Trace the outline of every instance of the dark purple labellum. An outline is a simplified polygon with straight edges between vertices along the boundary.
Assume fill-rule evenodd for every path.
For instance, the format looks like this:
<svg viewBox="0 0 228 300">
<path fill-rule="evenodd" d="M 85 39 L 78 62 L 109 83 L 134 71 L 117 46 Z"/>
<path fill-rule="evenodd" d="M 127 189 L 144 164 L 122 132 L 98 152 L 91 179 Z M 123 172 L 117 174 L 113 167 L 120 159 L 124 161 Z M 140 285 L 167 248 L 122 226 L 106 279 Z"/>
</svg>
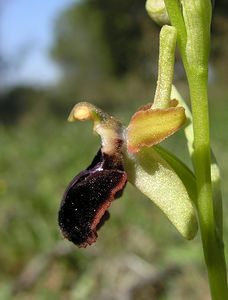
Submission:
<svg viewBox="0 0 228 300">
<path fill-rule="evenodd" d="M 80 247 L 85 247 L 95 242 L 97 237 L 97 231 L 109 217 L 108 209 L 114 199 L 120 197 L 127 181 L 127 176 L 120 161 L 114 156 L 109 156 L 100 150 L 99 150 L 91 164 L 88 168 L 77 175 L 71 182 L 65 192 L 62 200 L 58 219 L 61 230 L 64 236 L 75 244 Z"/>
</svg>

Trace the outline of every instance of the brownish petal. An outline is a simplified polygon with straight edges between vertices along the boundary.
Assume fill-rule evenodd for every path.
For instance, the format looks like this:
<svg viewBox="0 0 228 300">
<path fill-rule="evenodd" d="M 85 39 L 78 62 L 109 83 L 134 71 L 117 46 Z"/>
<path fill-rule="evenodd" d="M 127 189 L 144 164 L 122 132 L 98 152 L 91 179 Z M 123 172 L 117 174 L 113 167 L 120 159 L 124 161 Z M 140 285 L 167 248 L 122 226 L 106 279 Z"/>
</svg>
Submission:
<svg viewBox="0 0 228 300">
<path fill-rule="evenodd" d="M 133 116 L 127 129 L 127 148 L 129 152 L 137 152 L 144 146 L 150 147 L 159 143 L 169 136 L 173 134 L 183 126 L 186 120 L 185 112 L 183 107 L 172 107 L 165 109 L 153 109 L 143 110 L 136 112 Z"/>
</svg>

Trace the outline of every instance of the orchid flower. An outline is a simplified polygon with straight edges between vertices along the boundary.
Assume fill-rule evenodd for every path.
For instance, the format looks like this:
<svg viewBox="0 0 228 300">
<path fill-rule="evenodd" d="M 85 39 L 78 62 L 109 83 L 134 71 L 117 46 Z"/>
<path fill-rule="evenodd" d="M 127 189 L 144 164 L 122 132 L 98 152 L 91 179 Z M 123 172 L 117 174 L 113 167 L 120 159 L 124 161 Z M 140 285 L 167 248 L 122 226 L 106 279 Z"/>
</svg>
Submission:
<svg viewBox="0 0 228 300">
<path fill-rule="evenodd" d="M 127 182 L 128 181 L 158 205 L 185 238 L 190 239 L 195 236 L 197 229 L 197 223 L 191 199 L 190 194 L 173 166 L 168 162 L 167 155 L 162 154 L 161 150 L 153 147 L 182 127 L 186 120 L 184 108 L 177 105 L 177 101 L 170 101 L 171 107 L 164 109 L 160 109 L 147 106 L 140 109 L 132 118 L 127 128 L 116 119 L 90 103 L 84 102 L 78 103 L 73 109 L 69 117 L 69 121 L 77 121 L 92 120 L 94 124 L 94 131 L 101 136 L 101 147 L 90 165 L 70 182 L 64 194 L 59 213 L 59 224 L 62 232 L 65 237 L 80 247 L 85 247 L 95 242 L 97 237 L 97 231 L 109 217 L 108 210 L 113 200 L 120 197 Z M 174 158 L 176 169 L 181 167 L 194 182 L 194 178 L 188 169 Z"/>
</svg>

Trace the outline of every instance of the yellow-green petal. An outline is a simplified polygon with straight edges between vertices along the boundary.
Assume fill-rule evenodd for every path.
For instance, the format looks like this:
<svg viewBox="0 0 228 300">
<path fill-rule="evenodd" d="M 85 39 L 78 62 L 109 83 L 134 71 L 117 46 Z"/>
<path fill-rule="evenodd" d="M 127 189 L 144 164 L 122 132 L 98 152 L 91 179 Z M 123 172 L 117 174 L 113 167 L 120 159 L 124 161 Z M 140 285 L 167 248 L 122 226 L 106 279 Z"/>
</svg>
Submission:
<svg viewBox="0 0 228 300">
<path fill-rule="evenodd" d="M 186 120 L 184 108 L 182 107 L 171 107 L 166 109 L 154 109 L 142 110 L 135 113 L 132 118 L 127 129 L 127 145 L 128 151 L 134 153 L 139 151 L 144 145 L 149 147 L 158 144 L 166 138 L 174 133 L 182 127 Z"/>
</svg>

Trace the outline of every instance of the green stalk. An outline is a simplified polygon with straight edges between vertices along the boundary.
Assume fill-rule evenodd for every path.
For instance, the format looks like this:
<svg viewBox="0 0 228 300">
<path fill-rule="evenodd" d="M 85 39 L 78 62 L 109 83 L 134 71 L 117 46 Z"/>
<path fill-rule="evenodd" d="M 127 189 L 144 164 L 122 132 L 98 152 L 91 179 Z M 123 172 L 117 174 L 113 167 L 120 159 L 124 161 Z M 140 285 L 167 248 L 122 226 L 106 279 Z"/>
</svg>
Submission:
<svg viewBox="0 0 228 300">
<path fill-rule="evenodd" d="M 223 209 L 222 204 L 221 181 L 221 177 L 219 167 L 212 149 L 211 150 L 211 176 L 214 205 L 214 215 L 216 224 L 216 228 L 219 232 L 219 235 L 221 239 L 223 235 Z M 188 106 L 180 94 L 175 87 L 176 86 L 172 86 L 171 99 L 177 99 L 180 104 L 185 108 L 185 113 L 188 120 L 188 122 L 184 129 L 187 142 L 188 146 L 188 150 L 191 157 L 193 160 L 194 144 L 193 128 L 192 119 L 192 114 Z"/>
<path fill-rule="evenodd" d="M 177 30 L 177 41 L 181 52 L 182 58 L 184 65 L 186 62 L 185 51 L 181 51 L 186 48 L 186 42 L 187 38 L 185 25 L 181 11 L 180 5 L 178 0 L 164 0 L 167 11 L 170 19 L 171 25 L 175 27 Z"/>
<path fill-rule="evenodd" d="M 191 70 L 188 75 L 193 117 L 194 139 L 194 151 L 193 158 L 198 192 L 197 207 L 205 260 L 207 267 L 212 299 L 215 300 L 228 299 L 228 294 L 226 272 L 226 268 L 224 252 L 222 241 L 222 237 L 217 236 L 214 207 L 213 206 L 212 191 L 210 165 L 210 143 L 208 109 L 207 86 L 207 79 L 205 75 L 200 72 L 196 73 L 198 70 Z"/>
<path fill-rule="evenodd" d="M 165 0 L 165 2 L 172 25 L 177 26 L 178 36 L 178 41 L 189 84 L 193 118 L 194 140 L 194 147 L 193 160 L 197 185 L 197 208 L 205 260 L 208 272 L 211 295 L 213 300 L 222 300 L 228 299 L 228 294 L 226 268 L 223 244 L 222 231 L 217 230 L 216 225 L 219 221 L 215 219 L 216 215 L 214 209 L 212 192 L 211 173 L 210 167 L 211 163 L 210 150 L 209 118 L 208 109 L 208 97 L 207 93 L 208 85 L 208 62 L 210 38 L 210 30 L 211 4 L 209 0 L 182 0 L 183 10 L 183 17 L 180 9 L 178 0 Z M 186 29 L 187 35 L 183 34 L 183 24 L 181 20 L 183 20 Z M 180 23 L 180 31 L 178 27 Z"/>
</svg>

